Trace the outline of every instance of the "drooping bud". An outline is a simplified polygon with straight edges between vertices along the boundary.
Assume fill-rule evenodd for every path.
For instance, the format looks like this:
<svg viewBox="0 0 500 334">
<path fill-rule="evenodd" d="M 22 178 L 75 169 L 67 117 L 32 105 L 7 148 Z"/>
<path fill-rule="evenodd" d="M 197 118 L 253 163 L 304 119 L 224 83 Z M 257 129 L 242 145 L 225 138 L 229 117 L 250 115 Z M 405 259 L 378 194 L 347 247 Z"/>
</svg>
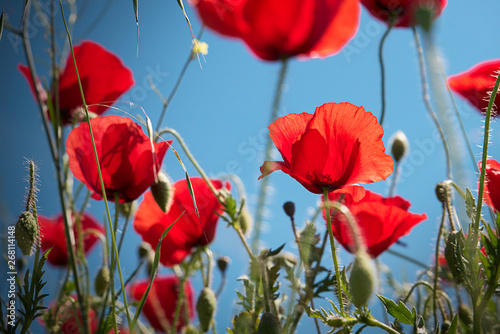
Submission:
<svg viewBox="0 0 500 334">
<path fill-rule="evenodd" d="M 144 242 L 140 244 L 138 248 L 138 253 L 139 259 L 143 259 L 149 256 L 152 251 L 150 244 Z"/>
<path fill-rule="evenodd" d="M 19 217 L 16 225 L 15 232 L 15 236 L 18 247 L 20 248 L 24 255 L 29 256 L 33 255 L 33 249 L 36 245 L 39 240 L 39 228 L 38 223 L 33 215 L 30 211 L 24 211 Z"/>
<path fill-rule="evenodd" d="M 246 235 L 251 232 L 253 225 L 253 219 L 252 217 L 246 208 L 243 208 L 243 209 L 240 216 L 239 221 L 238 220 L 242 232 Z"/>
<path fill-rule="evenodd" d="M 117 203 L 119 206 L 119 211 L 122 216 L 126 218 L 129 217 L 131 217 L 134 213 L 137 207 L 136 201 L 132 201 L 134 202 L 122 203 Z"/>
<path fill-rule="evenodd" d="M 446 203 L 447 198 L 449 193 L 449 181 L 443 181 L 439 183 L 438 183 L 435 188 L 436 195 L 438 199 L 441 203 Z"/>
<path fill-rule="evenodd" d="M 96 276 L 95 281 L 95 291 L 97 295 L 103 297 L 108 288 L 110 281 L 110 271 L 108 267 L 107 266 L 103 266 L 99 271 Z"/>
<path fill-rule="evenodd" d="M 432 22 L 434 18 L 436 13 L 435 12 L 436 10 L 432 4 L 424 4 L 424 2 L 421 3 L 417 9 L 415 13 L 415 18 L 418 25 L 422 26 L 422 28 L 426 31 L 430 31 L 430 30 L 432 26 Z"/>
<path fill-rule="evenodd" d="M 282 328 L 281 323 L 277 317 L 277 316 L 270 312 L 265 312 L 262 316 L 259 323 L 257 331 L 257 334 L 281 334 L 282 332 Z"/>
<path fill-rule="evenodd" d="M 407 138 L 403 131 L 397 131 L 389 140 L 391 148 L 392 155 L 395 161 L 398 162 L 402 159 L 408 154 L 409 148 L 409 143 Z"/>
<path fill-rule="evenodd" d="M 217 265 L 220 271 L 224 274 L 226 270 L 228 265 L 231 263 L 231 259 L 227 256 L 222 256 L 217 259 Z"/>
<path fill-rule="evenodd" d="M 291 218 L 293 218 L 295 213 L 295 206 L 294 202 L 288 201 L 284 203 L 283 208 L 287 216 L 288 216 Z"/>
<path fill-rule="evenodd" d="M 366 305 L 373 293 L 375 286 L 375 278 L 373 265 L 370 257 L 365 251 L 358 251 L 355 257 L 350 276 L 349 282 L 351 295 L 353 304 L 358 308 Z"/>
<path fill-rule="evenodd" d="M 212 289 L 205 287 L 201 292 L 197 302 L 196 308 L 200 322 L 200 327 L 203 332 L 207 332 L 210 328 L 212 324 L 216 309 L 217 303 L 216 299 L 215 294 Z"/>
<path fill-rule="evenodd" d="M 155 200 L 158 205 L 162 210 L 162 211 L 166 213 L 170 207 L 172 203 L 173 198 L 172 193 L 172 186 L 168 176 L 164 173 L 160 171 L 157 176 L 157 181 L 151 185 L 150 189 Z"/>
</svg>

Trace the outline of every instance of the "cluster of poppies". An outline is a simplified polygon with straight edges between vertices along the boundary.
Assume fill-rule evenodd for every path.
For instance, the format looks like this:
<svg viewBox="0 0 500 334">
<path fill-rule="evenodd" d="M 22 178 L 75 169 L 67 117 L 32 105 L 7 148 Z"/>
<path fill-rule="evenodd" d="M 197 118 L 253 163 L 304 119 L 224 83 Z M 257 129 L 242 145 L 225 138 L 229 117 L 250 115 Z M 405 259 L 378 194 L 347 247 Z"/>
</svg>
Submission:
<svg viewBox="0 0 500 334">
<path fill-rule="evenodd" d="M 162 242 L 160 262 L 168 267 L 181 263 L 197 245 L 208 245 L 215 237 L 218 215 L 222 213 L 222 205 L 203 178 L 191 178 L 190 183 L 196 195 L 197 213 L 186 180 L 177 181 L 172 187 L 172 202 L 166 213 L 159 207 L 149 187 L 157 181 L 162 162 L 171 142 L 153 142 L 131 118 L 116 116 L 101 116 L 114 102 L 134 84 L 132 73 L 118 57 L 94 42 L 87 41 L 73 47 L 84 95 L 90 111 L 99 117 L 90 120 L 102 177 L 101 184 L 88 123 L 82 122 L 69 133 L 66 143 L 69 166 L 74 176 L 88 188 L 93 199 L 100 200 L 105 196 L 118 204 L 131 202 L 145 194 L 134 218 L 134 230 L 155 249 L 165 228 L 177 221 Z M 376 258 L 427 216 L 408 212 L 411 203 L 398 196 L 385 198 L 365 189 L 361 185 L 386 179 L 393 172 L 393 159 L 387 155 L 382 141 L 383 129 L 372 114 L 351 103 L 327 103 L 316 108 L 314 113 L 292 114 L 279 118 L 269 126 L 270 135 L 284 161 L 265 161 L 261 168 L 262 178 L 279 169 L 293 178 L 315 195 L 328 192 L 328 201 L 339 201 L 348 207 L 356 219 L 369 255 Z M 359 0 L 192 0 L 193 4 L 204 24 L 221 35 L 242 40 L 256 57 L 269 61 L 282 60 L 292 57 L 325 57 L 337 53 L 357 32 L 360 8 Z M 57 91 L 53 88 L 46 91 L 26 66 L 19 66 L 33 93 L 59 110 L 57 117 L 63 125 L 75 124 L 83 118 L 82 100 L 71 53 L 58 79 Z M 417 24 L 417 12 L 423 8 L 437 17 L 446 5 L 446 1 L 361 0 L 363 4 L 374 17 L 389 25 L 407 27 Z M 500 63 L 500 59 L 484 63 L 449 79 L 450 87 L 480 110 L 485 111 Z M 143 311 L 153 328 L 165 332 L 172 322 L 180 281 L 174 276 L 159 276 L 155 280 Z M 47 260 L 54 265 L 64 266 L 68 264 L 67 243 L 60 236 L 64 234 L 63 215 L 52 218 L 39 217 L 43 250 L 53 247 Z M 104 230 L 102 225 L 87 213 L 71 217 L 76 246 L 81 246 L 85 254 L 91 250 Z M 500 196 L 494 191 L 500 187 L 500 163 L 488 159 L 485 202 L 496 210 L 500 210 Z M 330 211 L 334 237 L 349 251 L 355 251 L 351 232 L 346 227 L 343 215 Z M 129 292 L 134 300 L 140 300 L 149 282 L 139 280 L 130 286 Z M 193 289 L 188 280 L 184 287 L 189 317 L 193 317 Z M 210 180 L 216 190 L 230 189 L 230 185 L 219 180 Z M 178 326 L 179 331 L 185 324 L 181 316 Z M 500 96 L 494 101 L 500 105 Z"/>
</svg>

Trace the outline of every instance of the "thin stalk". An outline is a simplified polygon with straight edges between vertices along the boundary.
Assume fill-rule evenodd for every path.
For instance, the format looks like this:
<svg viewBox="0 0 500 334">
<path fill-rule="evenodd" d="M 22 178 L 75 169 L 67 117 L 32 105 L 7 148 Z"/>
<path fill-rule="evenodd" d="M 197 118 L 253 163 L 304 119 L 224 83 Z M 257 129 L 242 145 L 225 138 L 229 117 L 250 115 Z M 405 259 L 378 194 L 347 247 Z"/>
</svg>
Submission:
<svg viewBox="0 0 500 334">
<path fill-rule="evenodd" d="M 434 324 L 434 328 L 437 329 L 438 322 L 437 313 L 437 302 L 438 304 L 437 295 L 438 289 L 439 267 L 439 261 L 438 261 L 440 250 L 440 245 L 441 237 L 443 233 L 445 220 L 446 216 L 446 206 L 444 202 L 442 205 L 442 217 L 438 233 L 435 250 L 435 262 L 434 271 L 433 294 L 433 304 Z"/>
<path fill-rule="evenodd" d="M 63 20 L 68 38 L 69 43 L 78 83 L 83 104 L 85 111 L 91 139 L 99 177 L 102 193 L 107 215 L 110 231 L 113 231 L 112 222 L 109 208 L 103 179 L 93 133 L 90 122 L 90 119 L 87 106 L 84 95 L 80 77 L 77 66 L 70 34 L 64 14 L 64 11 L 61 0 L 59 0 L 60 7 Z M 123 277 L 119 257 L 116 241 L 115 234 L 111 232 L 110 234 L 112 238 L 112 246 L 114 250 L 116 258 L 116 262 L 120 279 L 121 286 L 123 294 L 125 310 L 130 330 L 133 331 L 133 328 L 128 305 L 127 298 L 125 291 Z"/>
<path fill-rule="evenodd" d="M 324 205 L 325 213 L 327 220 L 327 226 L 329 238 L 330 242 L 336 277 L 337 285 L 337 291 L 341 316 L 345 317 L 346 313 L 344 309 L 343 300 L 343 294 L 342 279 L 340 273 L 338 261 L 336 253 L 335 244 L 331 223 L 331 220 L 329 208 L 330 208 L 328 198 L 328 189 L 323 187 L 324 199 Z"/>
<path fill-rule="evenodd" d="M 266 202 L 267 190 L 270 176 L 268 175 L 261 180 L 255 217 L 255 221 L 252 236 L 252 251 L 257 253 L 260 235 L 260 231 L 263 219 L 264 206 Z M 276 120 L 278 116 L 282 92 L 288 66 L 288 60 L 286 59 L 281 62 L 281 68 L 279 73 L 278 80 L 275 90 L 275 95 L 269 119 L 269 125 Z M 269 135 L 266 140 L 265 153 L 264 161 L 270 160 L 273 148 L 273 143 Z"/>
<path fill-rule="evenodd" d="M 193 47 L 191 47 L 189 55 L 184 64 L 173 88 L 167 99 L 162 99 L 162 103 L 163 105 L 161 113 L 155 131 L 158 132 L 161 127 L 162 122 L 165 115 L 168 107 L 171 101 L 175 95 L 179 87 L 190 64 L 194 58 L 193 55 Z M 201 39 L 204 31 L 204 26 L 202 26 L 198 34 L 197 39 Z"/>
<path fill-rule="evenodd" d="M 395 195 L 397 183 L 399 178 L 400 170 L 400 160 L 396 161 L 395 162 L 394 167 L 394 171 L 393 176 L 391 182 L 389 193 L 389 197 L 393 197 Z"/>
<path fill-rule="evenodd" d="M 382 329 L 389 333 L 394 334 L 400 334 L 400 332 L 379 321 L 372 316 L 371 315 L 363 319 L 363 321 L 362 322 L 369 326 L 373 327 L 377 327 Z"/>
<path fill-rule="evenodd" d="M 392 14 L 388 25 L 387 29 L 381 39 L 378 52 L 379 62 L 381 73 L 381 114 L 379 123 L 382 125 L 384 120 L 386 105 L 385 82 L 385 68 L 383 58 L 383 47 L 387 38 L 395 23 L 396 15 Z"/>
<path fill-rule="evenodd" d="M 451 166 L 451 160 L 450 156 L 449 147 L 443 129 L 440 124 L 436 114 L 430 102 L 429 88 L 428 81 L 426 73 L 423 51 L 419 36 L 415 27 L 413 26 L 412 28 L 414 35 L 417 51 L 419 62 L 419 67 L 421 76 L 422 92 L 424 103 L 435 125 L 439 132 L 444 148 L 446 157 L 447 175 L 447 179 L 452 179 Z"/>
<path fill-rule="evenodd" d="M 176 334 L 177 333 L 176 329 L 180 314 L 182 305 L 184 302 L 184 286 L 187 279 L 188 278 L 190 269 L 193 262 L 196 254 L 193 254 L 190 259 L 186 266 L 185 272 L 184 273 L 180 279 L 179 290 L 174 316 L 172 326 L 172 334 Z"/>
</svg>

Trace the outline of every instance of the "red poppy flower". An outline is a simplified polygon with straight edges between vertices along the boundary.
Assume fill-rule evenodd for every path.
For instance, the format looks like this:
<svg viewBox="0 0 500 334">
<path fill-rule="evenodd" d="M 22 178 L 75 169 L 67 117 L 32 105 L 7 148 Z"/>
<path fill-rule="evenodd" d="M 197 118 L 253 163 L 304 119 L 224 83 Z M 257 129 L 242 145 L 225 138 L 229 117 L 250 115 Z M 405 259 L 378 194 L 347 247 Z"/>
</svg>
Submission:
<svg viewBox="0 0 500 334">
<path fill-rule="evenodd" d="M 350 194 L 346 194 L 341 202 L 348 207 L 355 218 L 369 255 L 374 258 L 381 254 L 400 238 L 408 234 L 414 226 L 427 219 L 426 214 L 414 214 L 409 212 L 410 203 L 399 196 L 385 198 L 366 189 L 365 196 L 359 201 L 355 202 Z M 355 251 L 355 247 L 350 230 L 345 220 L 345 215 L 338 213 L 332 217 L 332 228 L 334 237 L 351 253 Z M 329 196 L 330 201 L 340 201 L 340 194 L 330 193 Z"/>
<path fill-rule="evenodd" d="M 493 88 L 497 77 L 500 71 L 500 59 L 483 62 L 462 73 L 456 75 L 450 76 L 448 80 L 450 88 L 467 100 L 481 112 L 486 112 Z M 500 106 L 500 94 L 497 94 L 494 102 L 496 106 Z"/>
<path fill-rule="evenodd" d="M 428 8 L 434 12 L 434 19 L 440 15 L 447 3 L 447 0 L 361 0 L 361 2 L 370 13 L 373 16 L 379 20 L 388 24 L 391 18 L 391 15 L 395 15 L 394 27 L 410 27 L 416 24 L 416 13 L 419 8 Z"/>
<path fill-rule="evenodd" d="M 90 41 L 85 41 L 74 47 L 74 51 L 83 90 L 86 102 L 89 106 L 89 111 L 99 115 L 105 112 L 111 104 L 134 85 L 134 81 L 132 73 L 130 69 L 124 65 L 120 58 L 113 54 L 97 43 Z M 82 101 L 75 69 L 71 53 L 69 53 L 65 67 L 60 74 L 58 91 L 59 99 L 59 106 L 61 114 L 61 119 L 63 124 L 68 124 L 72 123 L 75 116 L 80 116 Z M 32 80 L 28 66 L 19 65 L 18 68 L 28 82 L 34 95 L 35 89 L 41 92 L 44 90 L 38 82 L 36 88 Z M 56 97 L 53 91 L 51 96 Z M 46 93 L 43 91 L 44 95 L 46 99 Z"/>
<path fill-rule="evenodd" d="M 384 145 L 381 139 L 383 135 L 383 130 L 374 116 L 362 108 L 346 102 L 344 103 L 327 103 L 317 108 L 314 114 L 305 113 L 297 114 L 291 114 L 279 118 L 269 126 L 270 135 L 275 145 L 279 150 L 284 161 L 266 161 L 260 168 L 262 174 L 259 179 L 277 170 L 281 170 L 294 178 L 308 190 L 321 195 L 325 186 L 329 191 L 340 192 L 352 192 L 357 200 L 364 195 L 364 188 L 355 184 L 374 182 L 385 179 L 393 172 L 393 159 L 385 153 Z"/>
<path fill-rule="evenodd" d="M 496 211 L 500 211 L 500 163 L 495 160 L 491 159 L 487 160 L 486 169 L 483 198 L 483 202 L 490 206 Z M 482 165 L 480 161 L 478 164 L 480 169 Z"/>
<path fill-rule="evenodd" d="M 169 332 L 173 323 L 178 296 L 180 283 L 177 277 L 173 275 L 166 276 L 157 276 L 154 281 L 143 308 L 142 312 L 155 330 L 163 332 Z M 184 317 L 186 304 L 189 317 L 189 319 L 193 319 L 194 315 L 194 291 L 190 282 L 188 280 L 184 285 L 184 296 L 186 303 L 181 310 L 180 315 L 178 319 L 176 331 L 179 333 L 186 324 L 186 319 Z M 132 299 L 138 301 L 142 298 L 149 284 L 149 279 L 132 283 L 129 289 L 129 293 Z"/>
<path fill-rule="evenodd" d="M 175 224 L 163 240 L 162 244 L 160 261 L 166 266 L 172 266 L 181 262 L 190 254 L 193 247 L 208 244 L 214 239 L 218 218 L 217 213 L 221 214 L 222 206 L 201 177 L 190 178 L 193 189 L 200 218 L 196 215 L 192 199 L 185 179 L 176 182 L 172 187 L 173 201 L 167 213 L 163 212 L 157 204 L 150 191 L 146 193 L 143 200 L 139 206 L 134 219 L 134 228 L 141 236 L 143 240 L 147 242 L 155 249 L 162 234 L 174 221 L 181 217 Z M 211 180 L 217 190 L 225 186 L 228 190 L 230 186 L 227 182 L 224 186 L 220 180 Z"/>
<path fill-rule="evenodd" d="M 242 39 L 256 56 L 264 60 L 277 60 L 299 55 L 311 57 L 326 57 L 337 53 L 356 33 L 359 22 L 359 5 L 357 0 L 192 0 L 204 24 L 223 35 Z"/>
<path fill-rule="evenodd" d="M 68 262 L 68 255 L 64 227 L 64 222 L 62 214 L 60 214 L 53 218 L 49 218 L 39 215 L 38 218 L 41 236 L 41 247 L 43 251 L 53 247 L 48 256 L 48 260 L 51 264 L 59 266 L 65 266 Z M 90 229 L 95 229 L 101 232 L 104 231 L 103 226 L 91 216 L 87 214 L 83 214 L 80 218 L 80 222 L 83 232 L 84 232 Z M 93 233 L 83 235 L 83 248 L 86 255 L 93 248 L 99 238 Z M 75 220 L 73 221 L 73 231 L 77 246 L 79 238 Z"/>
<path fill-rule="evenodd" d="M 165 154 L 172 141 L 156 143 L 152 143 L 144 133 L 139 125 L 133 122 L 130 118 L 117 116 L 106 116 L 92 119 L 91 124 L 98 155 L 107 198 L 111 201 L 115 201 L 115 193 L 119 194 L 120 203 L 134 201 L 153 183 L 162 163 Z M 66 144 L 66 151 L 69 157 L 69 166 L 75 177 L 87 186 L 92 192 L 92 198 L 98 200 L 102 199 L 102 190 L 87 122 L 81 124 L 70 132 Z"/>
</svg>

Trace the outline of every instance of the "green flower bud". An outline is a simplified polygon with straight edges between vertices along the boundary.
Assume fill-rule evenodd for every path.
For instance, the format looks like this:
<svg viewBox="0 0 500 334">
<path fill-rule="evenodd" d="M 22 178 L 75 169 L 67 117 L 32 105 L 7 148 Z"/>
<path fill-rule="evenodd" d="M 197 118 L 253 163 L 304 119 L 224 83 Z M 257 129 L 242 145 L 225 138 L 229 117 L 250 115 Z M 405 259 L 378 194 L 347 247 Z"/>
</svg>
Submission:
<svg viewBox="0 0 500 334">
<path fill-rule="evenodd" d="M 212 324 L 216 309 L 217 303 L 216 299 L 215 294 L 210 288 L 205 287 L 201 292 L 197 302 L 196 308 L 200 322 L 200 327 L 203 332 L 207 332 L 210 328 Z"/>
<path fill-rule="evenodd" d="M 219 269 L 222 273 L 225 273 L 226 270 L 228 265 L 231 263 L 231 259 L 227 256 L 222 256 L 217 259 L 217 265 Z"/>
<path fill-rule="evenodd" d="M 199 333 L 195 326 L 190 324 L 191 325 L 189 325 L 183 329 L 183 333 L 186 334 L 199 334 Z"/>
<path fill-rule="evenodd" d="M 354 260 L 349 281 L 351 295 L 353 304 L 358 308 L 367 304 L 373 292 L 375 285 L 375 278 L 373 265 L 370 257 L 365 251 L 358 251 Z"/>
<path fill-rule="evenodd" d="M 408 140 L 405 134 L 401 131 L 397 131 L 390 139 L 391 147 L 392 154 L 395 161 L 397 162 L 404 158 L 407 153 L 408 153 L 409 149 L 409 145 Z"/>
<path fill-rule="evenodd" d="M 435 188 L 436 195 L 438 199 L 441 203 L 446 203 L 447 198 L 449 193 L 449 181 L 443 181 L 439 183 L 438 183 Z"/>
<path fill-rule="evenodd" d="M 19 217 L 16 225 L 15 232 L 15 236 L 18 247 L 20 248 L 24 255 L 29 256 L 33 255 L 33 249 L 38 241 L 39 237 L 39 228 L 38 223 L 33 215 L 30 211 L 24 211 Z"/>
<path fill-rule="evenodd" d="M 172 193 L 172 186 L 168 176 L 164 173 L 160 171 L 157 176 L 157 182 L 151 185 L 150 189 L 154 198 L 156 202 L 163 212 L 167 212 L 170 207 L 172 203 L 173 198 Z"/>
<path fill-rule="evenodd" d="M 102 297 L 105 293 L 109 286 L 110 280 L 110 271 L 108 267 L 107 266 L 103 266 L 99 271 L 95 279 L 95 291 L 97 295 Z"/>
<path fill-rule="evenodd" d="M 139 245 L 138 250 L 139 259 L 143 259 L 149 256 L 152 251 L 150 244 L 144 242 Z"/>
<path fill-rule="evenodd" d="M 253 219 L 252 217 L 246 208 L 243 208 L 238 222 L 243 233 L 244 234 L 246 235 L 251 232 L 253 225 Z"/>
<path fill-rule="evenodd" d="M 259 323 L 257 331 L 257 334 L 281 334 L 282 332 L 282 328 L 280 320 L 274 314 L 270 312 L 265 312 L 262 316 Z"/>
<path fill-rule="evenodd" d="M 287 216 L 288 216 L 291 218 L 293 218 L 295 213 L 295 206 L 294 202 L 289 201 L 284 203 L 283 208 Z"/>
</svg>

